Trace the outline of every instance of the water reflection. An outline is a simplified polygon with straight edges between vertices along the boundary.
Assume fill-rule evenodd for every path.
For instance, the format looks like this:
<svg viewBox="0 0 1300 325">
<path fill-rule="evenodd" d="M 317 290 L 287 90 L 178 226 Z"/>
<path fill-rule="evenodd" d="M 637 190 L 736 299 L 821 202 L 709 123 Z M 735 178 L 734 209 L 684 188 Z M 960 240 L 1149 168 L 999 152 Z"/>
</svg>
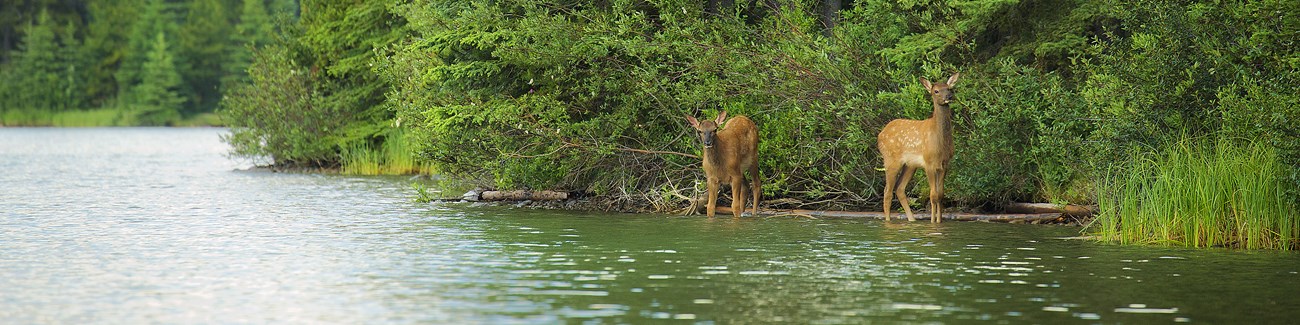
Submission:
<svg viewBox="0 0 1300 325">
<path fill-rule="evenodd" d="M 545 211 L 464 204 L 411 204 L 410 179 L 243 172 L 230 171 L 241 166 L 224 158 L 218 130 L 130 129 L 0 129 L 0 189 L 0 318 L 16 323 L 76 323 L 102 321 L 129 323 L 551 323 L 566 322 L 641 323 L 657 320 L 691 323 L 767 323 L 958 322 L 976 320 L 1017 323 L 1080 322 L 1127 323 L 1174 322 L 1288 322 L 1296 317 L 1299 256 L 1293 253 L 1118 247 L 1058 238 L 1077 236 L 1077 228 L 1007 224 L 899 222 L 796 218 L 713 218 Z"/>
</svg>

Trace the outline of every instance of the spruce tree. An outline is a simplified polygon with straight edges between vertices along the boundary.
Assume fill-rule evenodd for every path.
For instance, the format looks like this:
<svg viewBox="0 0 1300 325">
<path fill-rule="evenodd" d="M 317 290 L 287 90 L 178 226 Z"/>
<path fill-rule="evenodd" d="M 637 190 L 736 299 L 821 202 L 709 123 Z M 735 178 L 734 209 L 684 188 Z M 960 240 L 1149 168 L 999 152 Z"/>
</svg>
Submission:
<svg viewBox="0 0 1300 325">
<path fill-rule="evenodd" d="M 141 83 L 133 88 L 134 96 L 136 103 L 133 108 L 136 118 L 136 122 L 142 125 L 163 125 L 176 121 L 180 117 L 179 110 L 186 100 L 180 95 L 179 90 L 182 84 L 181 77 L 176 68 L 174 57 L 169 48 L 165 33 L 158 32 L 152 47 L 141 69 Z"/>
<path fill-rule="evenodd" d="M 12 97 L 6 100 L 7 109 L 16 109 L 42 111 L 50 111 L 55 109 L 56 105 L 55 99 L 58 95 L 60 70 L 56 53 L 58 49 L 53 29 L 47 12 L 42 11 L 37 20 L 29 24 L 25 38 L 18 48 L 14 62 L 15 68 L 12 72 L 11 79 L 5 85 Z"/>
<path fill-rule="evenodd" d="M 238 23 L 235 27 L 235 33 L 230 39 L 231 45 L 227 47 L 228 51 L 225 79 L 223 83 L 237 82 L 241 83 L 248 82 L 247 70 L 252 60 L 252 49 L 268 45 L 272 38 L 273 28 L 265 4 L 260 0 L 244 0 Z"/>
<path fill-rule="evenodd" d="M 85 109 L 86 96 L 85 81 L 88 75 L 86 67 L 90 65 L 84 55 L 82 41 L 76 37 L 76 24 L 68 23 L 59 35 L 60 45 L 58 52 L 57 60 L 60 76 L 60 81 L 57 86 L 58 93 L 57 104 L 67 110 Z"/>
<path fill-rule="evenodd" d="M 141 0 L 97 0 L 88 4 L 89 17 L 82 54 L 88 61 L 86 70 L 87 80 L 86 95 L 89 99 L 88 105 L 98 107 L 110 103 L 109 100 L 120 94 L 118 89 L 126 85 L 118 82 L 116 74 L 127 52 L 127 44 L 133 24 L 138 22 L 145 2 Z"/>
<path fill-rule="evenodd" d="M 130 89 L 141 82 L 143 74 L 142 68 L 154 44 L 154 35 L 161 33 L 171 34 L 175 24 L 172 14 L 164 0 L 146 0 L 143 10 L 133 25 L 127 40 L 127 46 L 120 67 L 115 75 L 119 88 L 118 102 L 129 105 L 141 102 L 133 97 L 136 92 Z"/>
<path fill-rule="evenodd" d="M 223 71 L 224 57 L 232 28 L 227 20 L 227 12 L 222 0 L 196 0 L 190 5 L 185 23 L 180 26 L 177 52 L 179 58 L 178 67 L 189 91 L 187 96 L 193 105 L 188 106 L 186 111 L 191 113 L 211 111 L 219 100 L 221 92 L 220 83 Z"/>
</svg>

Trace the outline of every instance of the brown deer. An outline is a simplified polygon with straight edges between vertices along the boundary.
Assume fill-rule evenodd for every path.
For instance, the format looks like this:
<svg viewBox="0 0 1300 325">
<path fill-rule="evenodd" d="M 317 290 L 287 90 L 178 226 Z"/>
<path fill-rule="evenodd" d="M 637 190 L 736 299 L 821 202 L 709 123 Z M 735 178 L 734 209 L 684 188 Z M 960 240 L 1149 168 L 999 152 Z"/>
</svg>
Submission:
<svg viewBox="0 0 1300 325">
<path fill-rule="evenodd" d="M 712 218 L 715 214 L 716 204 L 720 184 L 729 183 L 733 194 L 732 207 L 733 216 L 738 219 L 745 209 L 746 195 L 744 189 L 745 172 L 748 171 L 752 180 L 753 203 L 754 215 L 758 214 L 758 205 L 761 195 L 761 183 L 759 177 L 757 159 L 758 131 L 753 121 L 742 115 L 727 120 L 727 112 L 721 111 L 714 121 L 706 120 L 702 122 L 691 116 L 686 116 L 692 127 L 697 131 L 703 146 L 703 169 L 706 175 L 708 188 L 707 215 Z M 726 121 L 725 128 L 718 129 Z"/>
<path fill-rule="evenodd" d="M 896 194 L 910 222 L 914 220 L 905 189 L 917 168 L 924 168 L 930 189 L 930 206 L 931 222 L 936 223 L 940 222 L 942 207 L 941 203 L 944 193 L 944 181 L 949 163 L 953 156 L 952 119 L 952 110 L 948 107 L 954 95 L 952 87 L 958 79 L 959 73 L 955 73 L 944 83 L 932 84 L 928 79 L 920 78 L 921 82 L 930 95 L 934 108 L 932 117 L 925 120 L 896 119 L 888 123 L 878 135 L 878 145 L 885 167 L 884 212 L 886 221 L 890 221 L 891 196 Z"/>
</svg>

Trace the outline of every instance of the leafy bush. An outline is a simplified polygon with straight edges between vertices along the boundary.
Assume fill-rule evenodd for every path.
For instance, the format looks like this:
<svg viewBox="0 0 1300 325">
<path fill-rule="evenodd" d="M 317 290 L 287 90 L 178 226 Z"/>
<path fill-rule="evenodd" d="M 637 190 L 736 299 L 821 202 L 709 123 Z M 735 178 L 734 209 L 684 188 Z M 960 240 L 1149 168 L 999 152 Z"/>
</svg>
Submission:
<svg viewBox="0 0 1300 325">
<path fill-rule="evenodd" d="M 1244 111 L 1265 92 L 1248 92 L 1237 77 L 1224 77 L 1224 71 L 1255 72 L 1262 67 L 1218 58 L 1214 54 L 1252 49 L 1230 45 L 1243 36 L 1204 25 L 1208 18 L 1246 26 L 1261 14 L 1286 3 L 1234 4 L 1223 14 L 1204 5 L 1142 0 L 1127 11 L 1094 2 L 1070 1 L 1052 7 L 1033 2 L 977 1 L 951 5 L 936 1 L 852 4 L 829 33 L 823 32 L 816 6 L 793 2 L 740 4 L 712 11 L 708 5 L 684 1 L 583 3 L 512 0 L 488 4 L 415 2 L 390 8 L 409 23 L 414 36 L 391 48 L 377 69 L 393 87 L 387 101 L 420 140 L 419 152 L 442 170 L 506 188 L 551 188 L 592 192 L 632 200 L 650 199 L 655 207 L 698 186 L 697 147 L 681 116 L 714 116 L 720 109 L 754 118 L 760 129 L 760 167 L 767 196 L 795 198 L 825 207 L 877 207 L 882 180 L 874 135 L 892 118 L 927 119 L 932 109 L 916 78 L 941 78 L 955 71 L 963 72 L 955 105 L 957 153 L 950 175 L 949 198 L 972 206 L 1019 200 L 1093 202 L 1094 179 L 1117 152 L 1130 152 L 1178 133 L 1203 134 L 1219 132 L 1222 102 Z M 1280 46 L 1261 46 L 1280 56 L 1242 56 L 1260 62 L 1300 62 Z M 1282 117 L 1269 127 L 1243 127 L 1253 133 L 1287 129 Z M 1285 65 L 1271 65 L 1265 71 L 1295 69 Z M 927 193 L 921 184 L 911 193 Z"/>
<path fill-rule="evenodd" d="M 336 158 L 334 143 L 330 138 L 343 124 L 344 120 L 337 118 L 337 107 L 321 103 L 312 75 L 313 71 L 297 65 L 290 55 L 289 49 L 283 46 L 269 46 L 255 53 L 255 59 L 249 70 L 250 84 L 236 86 L 222 102 L 223 108 L 220 112 L 224 121 L 231 129 L 231 134 L 223 139 L 232 145 L 233 154 L 240 156 L 270 158 L 274 164 L 295 164 L 309 166 L 331 165 Z"/>
</svg>

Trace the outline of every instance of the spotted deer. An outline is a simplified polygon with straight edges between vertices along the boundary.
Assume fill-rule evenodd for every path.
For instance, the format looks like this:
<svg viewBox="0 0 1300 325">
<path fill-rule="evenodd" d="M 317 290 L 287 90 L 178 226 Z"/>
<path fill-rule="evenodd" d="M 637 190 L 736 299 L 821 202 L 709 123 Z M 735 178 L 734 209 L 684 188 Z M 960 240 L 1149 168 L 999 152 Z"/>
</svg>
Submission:
<svg viewBox="0 0 1300 325">
<path fill-rule="evenodd" d="M 761 182 L 759 178 L 757 161 L 758 131 L 753 121 L 742 115 L 726 120 L 727 113 L 723 111 L 713 120 L 700 121 L 690 115 L 685 117 L 697 132 L 703 146 L 703 169 L 706 175 L 708 191 L 707 214 L 710 218 L 715 215 L 716 203 L 720 184 L 729 183 L 733 194 L 732 207 L 733 216 L 738 219 L 745 209 L 746 195 L 744 189 L 745 172 L 748 171 L 752 180 L 753 208 L 756 216 L 761 195 Z M 726 121 L 725 127 L 718 129 Z"/>
<path fill-rule="evenodd" d="M 917 168 L 924 168 L 930 191 L 930 206 L 931 222 L 939 223 L 942 211 L 942 200 L 944 193 L 944 181 L 949 163 L 953 156 L 952 119 L 952 111 L 949 106 L 954 96 L 952 87 L 958 79 L 959 73 L 954 73 L 946 82 L 933 84 L 925 78 L 919 79 L 930 95 L 934 107 L 932 116 L 928 119 L 922 120 L 895 119 L 887 124 L 878 135 L 878 146 L 885 166 L 884 211 L 886 221 L 890 221 L 891 196 L 896 195 L 906 213 L 908 221 L 915 221 L 907 198 L 905 189 Z"/>
</svg>

